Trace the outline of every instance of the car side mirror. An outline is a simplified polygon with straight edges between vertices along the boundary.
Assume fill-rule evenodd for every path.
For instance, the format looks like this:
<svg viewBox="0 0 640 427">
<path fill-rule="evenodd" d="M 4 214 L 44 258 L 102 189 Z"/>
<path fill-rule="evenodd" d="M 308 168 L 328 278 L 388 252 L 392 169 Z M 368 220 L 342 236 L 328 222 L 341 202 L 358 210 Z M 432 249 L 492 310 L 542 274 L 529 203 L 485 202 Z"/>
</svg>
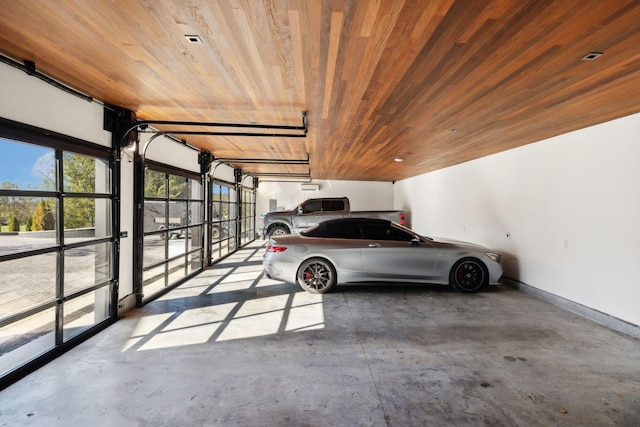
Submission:
<svg viewBox="0 0 640 427">
<path fill-rule="evenodd" d="M 419 239 L 415 238 L 411 240 L 411 246 L 414 247 L 420 246 L 420 242 Z"/>
<path fill-rule="evenodd" d="M 302 207 L 298 207 L 297 209 L 297 213 L 298 215 L 302 215 L 303 213 L 303 209 Z"/>
</svg>

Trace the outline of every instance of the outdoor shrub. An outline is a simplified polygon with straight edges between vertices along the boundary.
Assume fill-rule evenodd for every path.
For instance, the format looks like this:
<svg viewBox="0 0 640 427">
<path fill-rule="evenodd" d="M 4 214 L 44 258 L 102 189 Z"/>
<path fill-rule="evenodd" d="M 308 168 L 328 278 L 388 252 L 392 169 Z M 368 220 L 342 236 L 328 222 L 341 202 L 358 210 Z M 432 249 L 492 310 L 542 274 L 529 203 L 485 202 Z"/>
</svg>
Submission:
<svg viewBox="0 0 640 427">
<path fill-rule="evenodd" d="M 14 215 L 12 215 L 9 220 L 8 227 L 8 231 L 11 232 L 20 231 L 20 227 L 19 222 L 16 216 Z"/>
<path fill-rule="evenodd" d="M 35 211 L 33 215 L 33 220 L 31 228 L 31 231 L 51 230 L 55 229 L 55 217 L 50 203 L 42 198 L 38 204 Z"/>
</svg>

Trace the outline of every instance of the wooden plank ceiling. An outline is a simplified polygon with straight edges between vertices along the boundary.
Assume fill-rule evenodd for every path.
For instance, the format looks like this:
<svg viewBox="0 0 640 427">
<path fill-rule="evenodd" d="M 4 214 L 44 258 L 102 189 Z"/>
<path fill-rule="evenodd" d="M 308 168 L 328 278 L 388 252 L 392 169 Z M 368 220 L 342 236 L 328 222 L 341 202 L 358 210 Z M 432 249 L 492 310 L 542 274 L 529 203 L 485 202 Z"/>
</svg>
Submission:
<svg viewBox="0 0 640 427">
<path fill-rule="evenodd" d="M 219 158 L 304 159 L 309 154 L 309 165 L 235 164 L 250 173 L 307 173 L 317 179 L 372 180 L 394 181 L 435 170 L 640 111 L 640 0 L 405 0 L 183 0 L 94 0 L 7 0 L 0 10 L 0 54 L 19 61 L 35 61 L 37 70 L 106 103 L 133 110 L 140 119 L 301 125 L 301 112 L 307 111 L 309 130 L 306 139 L 280 138 L 179 137 Z M 584 61 L 580 58 L 592 51 L 605 53 L 594 61 Z M 197 34 L 203 43 L 191 45 L 184 36 Z"/>
</svg>

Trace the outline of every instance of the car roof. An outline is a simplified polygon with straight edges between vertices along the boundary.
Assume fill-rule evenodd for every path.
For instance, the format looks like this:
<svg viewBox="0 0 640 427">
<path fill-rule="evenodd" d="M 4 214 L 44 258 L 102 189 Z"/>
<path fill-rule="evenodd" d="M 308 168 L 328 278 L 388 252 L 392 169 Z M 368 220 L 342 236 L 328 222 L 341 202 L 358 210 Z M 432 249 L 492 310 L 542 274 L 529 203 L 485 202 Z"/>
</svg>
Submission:
<svg viewBox="0 0 640 427">
<path fill-rule="evenodd" d="M 354 217 L 350 218 L 341 218 L 324 221 L 323 224 L 330 226 L 333 224 L 347 223 L 351 223 L 355 225 L 358 224 L 362 224 L 366 223 L 371 224 L 375 223 L 384 224 L 388 224 L 392 222 L 390 220 L 375 218 L 365 218 Z"/>
</svg>

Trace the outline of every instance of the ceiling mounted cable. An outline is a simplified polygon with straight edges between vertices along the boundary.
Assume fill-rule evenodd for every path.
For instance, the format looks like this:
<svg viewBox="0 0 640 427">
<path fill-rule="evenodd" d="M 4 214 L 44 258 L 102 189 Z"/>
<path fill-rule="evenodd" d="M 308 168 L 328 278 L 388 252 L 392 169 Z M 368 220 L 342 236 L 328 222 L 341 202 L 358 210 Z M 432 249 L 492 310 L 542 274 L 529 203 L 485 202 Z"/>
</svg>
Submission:
<svg viewBox="0 0 640 427">
<path fill-rule="evenodd" d="M 203 127 L 226 128 L 235 128 L 261 130 L 287 131 L 283 133 L 273 132 L 254 132 L 202 131 L 198 130 L 164 129 L 156 132 L 167 135 L 194 135 L 217 136 L 265 137 L 296 138 L 306 138 L 308 129 L 306 112 L 302 111 L 302 124 L 298 126 L 266 124 L 248 123 L 197 122 L 191 121 L 151 120 L 136 120 L 130 124 L 121 137 L 121 146 L 130 133 L 138 127 L 145 131 L 151 125 L 169 125 L 179 127 Z"/>
<path fill-rule="evenodd" d="M 227 163 L 233 163 L 256 164 L 271 164 L 294 165 L 309 165 L 309 154 L 307 153 L 306 159 L 270 159 L 248 158 L 215 158 L 215 160 Z"/>
<path fill-rule="evenodd" d="M 37 78 L 65 92 L 89 102 L 93 102 L 95 99 L 67 86 L 48 76 L 36 70 L 36 66 L 35 62 L 25 59 L 24 64 L 0 54 L 0 62 L 4 63 L 22 71 L 29 75 Z"/>
<path fill-rule="evenodd" d="M 298 173 L 276 172 L 248 172 L 250 175 L 258 177 L 266 176 L 269 177 L 291 177 L 306 178 L 311 176 L 311 171 L 307 172 L 309 173 Z"/>
</svg>

